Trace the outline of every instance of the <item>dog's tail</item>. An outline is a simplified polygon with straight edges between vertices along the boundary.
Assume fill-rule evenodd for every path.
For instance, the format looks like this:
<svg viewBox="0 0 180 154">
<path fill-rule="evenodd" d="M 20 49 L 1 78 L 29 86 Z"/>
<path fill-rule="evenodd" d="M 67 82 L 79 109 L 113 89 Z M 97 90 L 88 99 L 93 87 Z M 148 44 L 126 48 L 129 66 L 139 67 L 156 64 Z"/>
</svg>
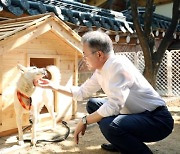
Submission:
<svg viewBox="0 0 180 154">
<path fill-rule="evenodd" d="M 51 75 L 51 79 L 50 80 L 55 83 L 59 84 L 61 80 L 61 75 L 60 71 L 58 67 L 53 65 L 49 65 L 51 66 L 47 66 L 46 68 L 49 72 Z"/>
</svg>

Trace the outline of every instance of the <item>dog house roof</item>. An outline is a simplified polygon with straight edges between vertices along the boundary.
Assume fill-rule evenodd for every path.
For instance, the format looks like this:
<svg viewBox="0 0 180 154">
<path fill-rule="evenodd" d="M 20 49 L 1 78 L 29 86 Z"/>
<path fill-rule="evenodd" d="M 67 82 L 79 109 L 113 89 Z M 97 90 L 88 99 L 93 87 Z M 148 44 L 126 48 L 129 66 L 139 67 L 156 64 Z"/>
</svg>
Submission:
<svg viewBox="0 0 180 154">
<path fill-rule="evenodd" d="M 71 28 L 58 18 L 56 17 L 54 13 L 49 13 L 45 14 L 40 14 L 40 15 L 24 17 L 13 19 L 2 21 L 0 21 L 0 55 L 7 50 L 7 51 L 11 50 L 16 47 L 19 46 L 27 41 L 27 40 L 32 39 L 50 30 L 51 30 L 58 35 L 64 39 L 67 43 L 75 48 L 81 55 L 80 43 L 81 37 L 71 29 Z M 5 42 L 9 44 L 8 42 L 9 38 L 10 40 L 14 39 L 16 35 L 19 35 L 18 39 L 22 39 L 17 43 L 8 48 L 4 45 L 2 44 Z M 41 26 L 42 24 L 46 27 L 42 28 L 39 28 L 39 33 L 35 32 L 38 30 L 38 26 Z M 28 31 L 29 33 L 30 34 L 26 35 L 27 33 L 24 32 Z M 62 27 L 59 30 L 58 27 Z"/>
</svg>

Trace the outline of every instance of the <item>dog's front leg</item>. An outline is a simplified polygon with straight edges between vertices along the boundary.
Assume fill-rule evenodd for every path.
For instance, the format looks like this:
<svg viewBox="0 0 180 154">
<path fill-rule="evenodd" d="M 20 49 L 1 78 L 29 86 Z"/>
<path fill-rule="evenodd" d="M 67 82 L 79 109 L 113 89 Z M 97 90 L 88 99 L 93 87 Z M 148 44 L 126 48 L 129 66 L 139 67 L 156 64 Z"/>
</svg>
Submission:
<svg viewBox="0 0 180 154">
<path fill-rule="evenodd" d="M 33 146 L 36 145 L 37 140 L 36 136 L 37 126 L 37 120 L 38 122 L 37 115 L 38 117 L 37 109 L 33 108 L 35 109 L 32 109 L 31 113 L 32 111 L 32 115 L 31 116 L 33 117 L 31 117 L 33 125 L 32 126 L 32 135 L 31 142 Z"/>
<path fill-rule="evenodd" d="M 56 117 L 54 111 L 54 106 L 52 105 L 46 105 L 47 108 L 49 113 L 50 113 L 53 123 L 53 128 L 51 129 L 56 130 Z M 52 103 L 53 103 L 53 102 L 52 101 Z"/>
<path fill-rule="evenodd" d="M 23 145 L 24 144 L 23 137 L 22 124 L 22 113 L 20 114 L 16 114 L 16 119 L 18 130 L 19 139 L 18 143 L 19 145 Z"/>
</svg>

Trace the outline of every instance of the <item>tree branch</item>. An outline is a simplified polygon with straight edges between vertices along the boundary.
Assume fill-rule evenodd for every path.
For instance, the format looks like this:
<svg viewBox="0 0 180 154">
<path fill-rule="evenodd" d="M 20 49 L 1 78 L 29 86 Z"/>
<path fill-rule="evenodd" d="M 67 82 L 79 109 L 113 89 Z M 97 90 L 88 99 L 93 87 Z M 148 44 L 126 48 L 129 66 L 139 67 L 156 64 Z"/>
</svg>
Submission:
<svg viewBox="0 0 180 154">
<path fill-rule="evenodd" d="M 160 65 L 160 63 L 162 59 L 166 49 L 167 49 L 171 42 L 172 42 L 173 38 L 173 33 L 175 32 L 177 24 L 178 24 L 178 21 L 180 17 L 180 0 L 174 0 L 173 7 L 173 11 L 172 20 L 170 25 L 164 37 L 164 38 L 160 44 L 156 53 L 155 54 L 156 65 Z"/>
<path fill-rule="evenodd" d="M 138 16 L 137 7 L 137 0 L 132 0 L 130 1 L 131 5 L 133 19 L 133 23 L 136 30 L 136 32 L 138 36 L 140 43 L 141 46 L 144 54 L 145 60 L 145 65 L 147 66 L 151 66 L 150 62 L 151 63 L 152 63 L 151 60 L 151 54 L 150 49 L 148 44 L 148 40 L 146 36 L 144 35 L 143 30 L 140 24 Z M 148 63 L 150 64 L 147 64 Z"/>
<path fill-rule="evenodd" d="M 154 0 L 147 0 L 146 4 L 146 8 L 144 22 L 144 31 L 146 36 L 149 37 L 149 36 L 151 32 L 152 19 L 153 15 L 153 6 Z"/>
</svg>

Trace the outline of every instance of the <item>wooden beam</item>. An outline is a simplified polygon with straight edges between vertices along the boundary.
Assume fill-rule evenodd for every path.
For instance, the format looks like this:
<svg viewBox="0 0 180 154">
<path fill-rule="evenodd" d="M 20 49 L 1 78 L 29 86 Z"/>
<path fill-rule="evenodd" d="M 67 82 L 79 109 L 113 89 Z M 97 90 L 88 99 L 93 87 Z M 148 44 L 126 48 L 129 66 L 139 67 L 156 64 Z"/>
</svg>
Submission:
<svg viewBox="0 0 180 154">
<path fill-rule="evenodd" d="M 75 58 L 74 71 L 74 86 L 78 86 L 78 51 L 76 51 L 75 54 Z M 73 100 L 72 108 L 72 112 L 74 116 L 75 116 L 75 115 L 77 111 L 77 101 L 75 101 Z"/>
<path fill-rule="evenodd" d="M 74 71 L 74 85 L 77 86 L 78 86 L 78 51 L 76 51 L 75 54 L 75 58 Z"/>
<path fill-rule="evenodd" d="M 15 27 L 17 29 L 19 27 L 21 27 L 28 23 L 29 23 L 34 20 L 27 20 L 29 21 L 24 21 L 12 23 L 2 24 L 0 25 L 0 29 L 8 28 L 11 27 Z"/>
<path fill-rule="evenodd" d="M 58 97 L 58 92 L 54 92 L 55 94 L 55 101 L 54 108 L 55 112 L 58 112 L 58 106 L 59 104 L 58 105 L 59 101 L 58 103 L 59 97 L 58 99 L 59 95 Z M 60 69 L 60 56 L 59 55 L 56 57 L 54 57 L 55 61 L 55 65 Z M 61 73 L 61 72 L 60 71 L 60 73 Z M 60 81 L 59 80 L 59 82 L 60 82 Z"/>
</svg>

